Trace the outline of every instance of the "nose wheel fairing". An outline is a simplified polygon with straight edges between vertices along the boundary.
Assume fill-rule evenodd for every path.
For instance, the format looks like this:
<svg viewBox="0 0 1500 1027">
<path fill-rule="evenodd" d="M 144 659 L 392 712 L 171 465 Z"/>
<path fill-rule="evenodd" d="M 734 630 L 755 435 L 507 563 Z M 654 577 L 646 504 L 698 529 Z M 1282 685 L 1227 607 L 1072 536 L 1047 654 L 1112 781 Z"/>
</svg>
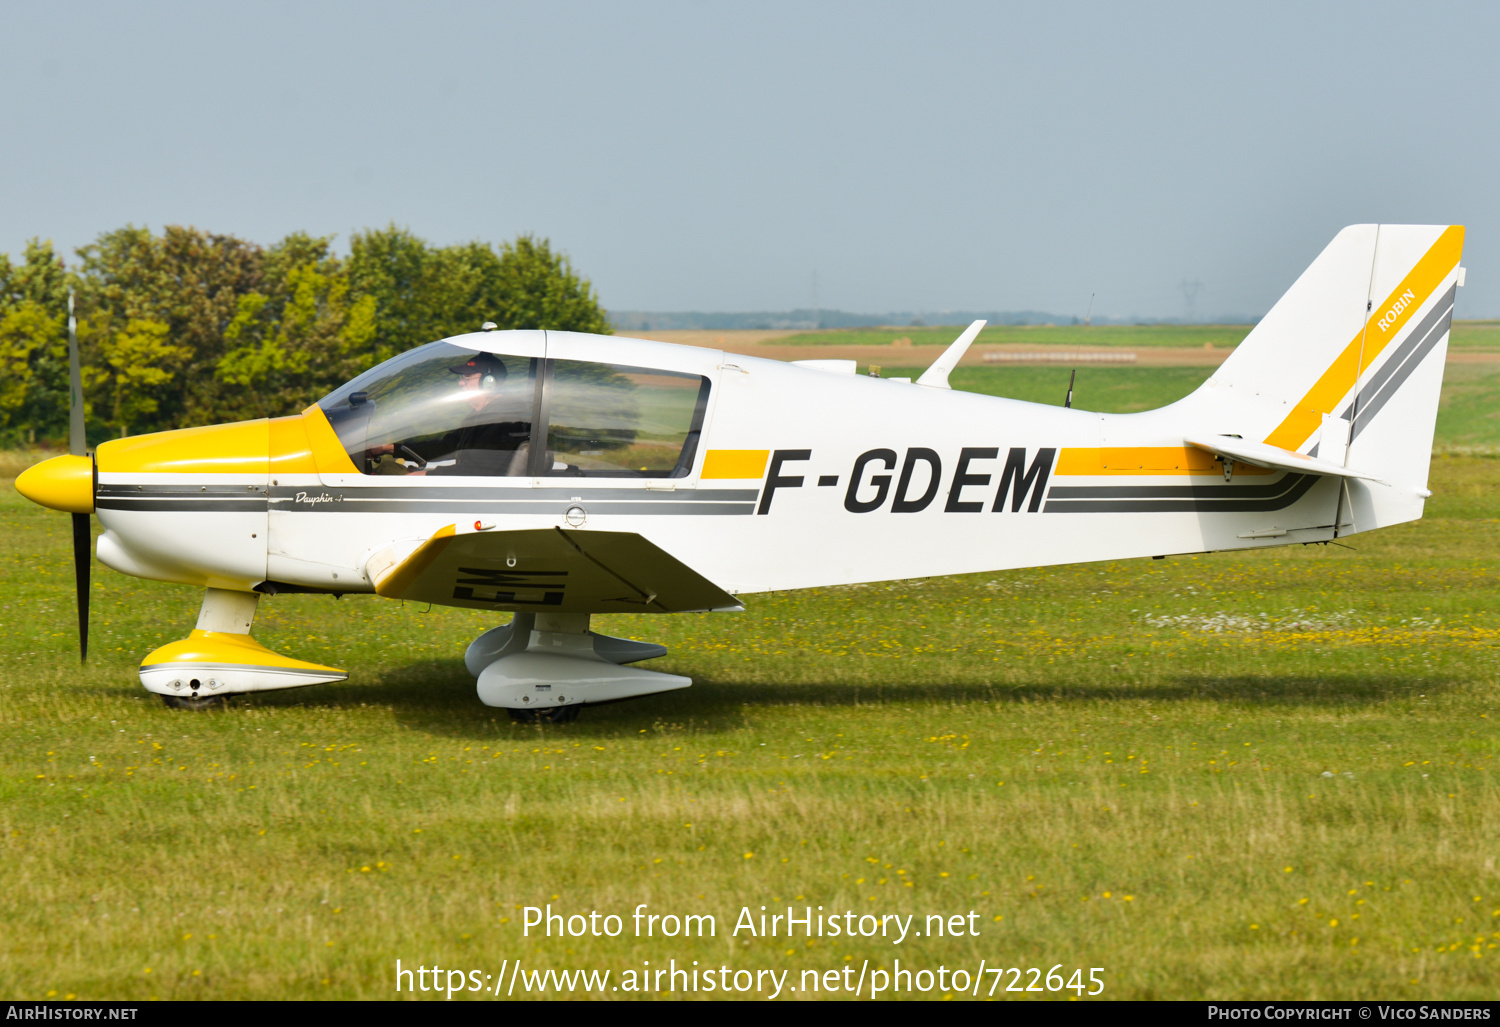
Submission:
<svg viewBox="0 0 1500 1027">
<path fill-rule="evenodd" d="M 249 635 L 260 596 L 256 594 L 209 587 L 206 591 L 197 626 L 186 639 L 166 644 L 146 656 L 139 671 L 143 687 L 170 700 L 180 699 L 187 708 L 193 708 L 191 701 L 221 696 L 336 682 L 348 678 L 344 670 L 287 657 L 264 647 Z"/>
<path fill-rule="evenodd" d="M 342 681 L 348 676 L 346 671 L 286 657 L 262 646 L 248 634 L 195 630 L 187 639 L 170 643 L 147 655 L 140 668 L 140 681 L 148 691 L 167 696 L 198 697 L 271 690 Z"/>
</svg>

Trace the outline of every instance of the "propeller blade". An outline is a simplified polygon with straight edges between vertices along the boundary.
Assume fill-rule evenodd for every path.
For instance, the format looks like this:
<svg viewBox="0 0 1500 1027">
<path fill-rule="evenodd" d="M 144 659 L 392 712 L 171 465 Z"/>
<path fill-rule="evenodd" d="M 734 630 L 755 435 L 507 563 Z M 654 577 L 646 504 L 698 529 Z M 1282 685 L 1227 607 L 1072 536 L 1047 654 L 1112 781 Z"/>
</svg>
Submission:
<svg viewBox="0 0 1500 1027">
<path fill-rule="evenodd" d="M 87 662 L 88 634 L 91 564 L 91 530 L 89 514 L 72 513 L 72 519 L 76 598 L 78 615 L 81 662 Z M 69 412 L 69 453 L 75 456 L 87 455 L 83 398 L 81 384 L 81 367 L 77 336 L 74 294 L 70 288 L 68 296 L 69 384 L 70 401 Z M 97 490 L 97 465 L 93 473 Z"/>
<path fill-rule="evenodd" d="M 74 307 L 74 295 L 71 289 L 68 296 L 69 380 L 70 410 L 69 454 L 79 456 L 87 454 L 85 431 L 84 408 L 81 384 L 81 368 L 77 337 Z"/>
<path fill-rule="evenodd" d="M 86 662 L 88 643 L 89 610 L 91 563 L 91 536 L 90 515 L 73 513 L 72 518 L 76 597 L 77 601 L 81 662 Z"/>
</svg>

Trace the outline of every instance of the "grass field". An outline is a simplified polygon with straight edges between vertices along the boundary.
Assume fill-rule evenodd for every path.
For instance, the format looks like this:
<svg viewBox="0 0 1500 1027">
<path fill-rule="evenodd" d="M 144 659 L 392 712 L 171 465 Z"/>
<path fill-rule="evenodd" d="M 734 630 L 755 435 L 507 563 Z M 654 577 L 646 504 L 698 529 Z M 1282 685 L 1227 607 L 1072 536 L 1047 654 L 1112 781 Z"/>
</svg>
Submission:
<svg viewBox="0 0 1500 1027">
<path fill-rule="evenodd" d="M 1459 350 L 1500 351 L 1500 322 L 1492 321 L 1460 321 L 1454 323 L 1450 341 L 1450 348 Z"/>
<path fill-rule="evenodd" d="M 746 614 L 596 619 L 598 629 L 662 641 L 673 651 L 652 667 L 694 676 L 688 691 L 590 710 L 571 726 L 526 728 L 479 704 L 459 658 L 485 617 L 361 598 L 276 597 L 263 603 L 256 634 L 272 648 L 350 668 L 349 683 L 254 697 L 209 715 L 170 711 L 140 689 L 134 670 L 144 652 L 192 626 L 198 594 L 96 570 L 91 663 L 76 666 L 67 521 L 0 490 L 7 549 L 0 567 L 0 830 L 5 904 L 0 996 L 32 998 L 394 997 L 395 962 L 497 973 L 504 958 L 532 968 L 622 970 L 687 963 L 781 972 L 802 999 L 802 970 L 965 967 L 1102 967 L 1106 998 L 1493 998 L 1500 941 L 1500 732 L 1500 465 L 1484 458 L 1436 458 L 1427 519 L 1335 546 L 1110 563 L 750 597 Z M 741 906 L 913 914 L 977 912 L 978 937 L 838 940 L 728 937 Z M 716 913 L 715 939 L 522 938 L 522 906 L 551 904 L 560 913 Z M 1080 374 L 1080 405 L 1122 408 L 1191 388 L 1197 370 L 1110 368 Z M 1483 422 L 1500 389 L 1485 377 L 1451 385 L 1440 446 Z M 954 373 L 960 387 L 1031 389 L 1051 393 L 1057 368 L 982 368 Z M 1084 387 L 1111 395 L 1110 405 L 1084 402 Z"/>
<path fill-rule="evenodd" d="M 1250 331 L 1250 325 L 1037 325 L 1023 326 L 987 325 L 978 341 L 987 344 L 1018 344 L 1044 346 L 1111 346 L 1125 348 L 1166 347 L 1202 349 L 1206 344 L 1218 349 L 1234 348 Z M 888 345 L 901 338 L 913 346 L 947 345 L 955 339 L 965 326 L 925 326 L 840 329 L 801 333 L 776 340 L 778 345 L 830 346 L 835 345 Z M 1500 351 L 1500 322 L 1460 322 L 1454 324 L 1450 341 L 1451 349 L 1466 351 Z"/>
<path fill-rule="evenodd" d="M 1173 367 L 1085 366 L 1078 369 L 1074 392 L 1074 404 L 1077 408 L 1113 413 L 1125 413 L 1153 409 L 1181 398 L 1200 386 L 1214 371 L 1214 367 Z M 1003 365 L 955 368 L 950 374 L 950 382 L 955 389 L 1061 406 L 1066 396 L 1071 370 L 1068 366 Z M 882 368 L 882 375 L 888 377 L 918 377 L 924 368 Z"/>
</svg>

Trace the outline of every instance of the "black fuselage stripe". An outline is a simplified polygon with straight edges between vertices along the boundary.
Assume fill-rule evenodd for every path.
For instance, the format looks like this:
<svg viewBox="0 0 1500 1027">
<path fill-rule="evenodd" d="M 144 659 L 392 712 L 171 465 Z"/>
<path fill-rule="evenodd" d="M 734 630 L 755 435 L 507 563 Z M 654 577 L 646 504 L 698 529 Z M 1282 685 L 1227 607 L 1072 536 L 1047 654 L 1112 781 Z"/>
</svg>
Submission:
<svg viewBox="0 0 1500 1027">
<path fill-rule="evenodd" d="M 133 497 L 232 498 L 256 498 L 264 502 L 267 493 L 264 487 L 228 486 L 169 485 L 122 485 L 101 483 L 96 490 L 97 496 L 125 498 Z"/>
<path fill-rule="evenodd" d="M 266 500 L 200 498 L 175 500 L 163 499 L 101 498 L 95 501 L 95 509 L 153 512 L 267 512 L 268 506 Z"/>
<path fill-rule="evenodd" d="M 1157 485 L 1105 486 L 1053 486 L 1048 493 L 1048 501 L 1063 500 L 1128 500 L 1141 499 L 1202 500 L 1206 501 L 1256 499 L 1275 499 L 1296 487 L 1303 475 L 1289 474 L 1277 481 L 1264 485 L 1193 485 L 1179 486 Z"/>
<path fill-rule="evenodd" d="M 332 485 L 313 484 L 302 486 L 272 486 L 270 493 L 272 500 L 293 500 L 297 495 L 336 494 L 363 500 L 410 501 L 489 501 L 496 502 L 519 501 L 594 502 L 606 501 L 657 502 L 683 503 L 688 502 L 753 502 L 759 495 L 759 489 L 682 489 L 678 490 L 630 489 L 545 488 L 522 486 L 516 488 L 442 487 L 399 488 L 363 485 Z"/>
<path fill-rule="evenodd" d="M 367 500 L 346 494 L 341 501 L 313 504 L 273 503 L 270 510 L 280 513 L 439 513 L 461 517 L 478 514 L 562 516 L 574 506 L 582 507 L 588 515 L 633 515 L 652 516 L 753 514 L 754 503 L 620 503 L 581 501 L 515 501 L 506 503 L 484 502 L 427 502 Z"/>
<path fill-rule="evenodd" d="M 127 498 L 96 499 L 96 509 L 148 512 L 268 512 L 309 514 L 326 513 L 434 513 L 459 517 L 490 514 L 563 516 L 571 507 L 584 504 L 566 501 L 493 503 L 414 502 L 366 501 L 354 498 L 315 504 L 273 503 L 259 500 L 196 497 L 183 499 Z M 754 514 L 754 503 L 591 503 L 583 507 L 591 515 L 627 515 L 660 516 L 700 515 L 710 516 Z"/>
<path fill-rule="evenodd" d="M 1213 498 L 1174 498 L 1159 492 L 1152 498 L 1077 500 L 1059 500 L 1054 497 L 1059 490 L 1053 489 L 1043 507 L 1043 513 L 1113 513 L 1222 512 L 1226 513 L 1275 511 L 1291 506 L 1305 494 L 1320 477 L 1315 475 L 1291 475 L 1283 482 L 1292 485 L 1277 495 L 1257 497 L 1250 487 L 1241 490 L 1238 496 L 1220 496 Z M 1137 493 L 1146 493 L 1144 486 Z"/>
</svg>

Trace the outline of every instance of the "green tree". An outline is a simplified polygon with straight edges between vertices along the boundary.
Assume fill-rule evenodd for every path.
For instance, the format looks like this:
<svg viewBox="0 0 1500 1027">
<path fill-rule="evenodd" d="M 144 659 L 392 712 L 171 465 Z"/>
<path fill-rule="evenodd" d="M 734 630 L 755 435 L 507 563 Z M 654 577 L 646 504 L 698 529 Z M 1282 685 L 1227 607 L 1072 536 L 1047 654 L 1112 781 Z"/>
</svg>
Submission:
<svg viewBox="0 0 1500 1027">
<path fill-rule="evenodd" d="M 191 351 L 170 341 L 170 326 L 160 321 L 132 318 L 118 331 L 96 331 L 96 343 L 91 349 L 97 359 L 84 369 L 84 390 L 104 399 L 109 412 L 108 422 L 123 437 L 131 434 L 132 428 L 150 420 L 160 410 L 161 398 L 177 391 L 169 388 L 192 356 Z"/>
<path fill-rule="evenodd" d="M 349 275 L 352 289 L 359 295 L 371 297 L 375 303 L 376 332 L 373 346 L 377 362 L 436 338 L 441 302 L 435 298 L 431 276 L 431 252 L 425 242 L 407 230 L 391 225 L 384 229 L 370 230 L 352 235 L 350 242 Z"/>
<path fill-rule="evenodd" d="M 29 300 L 49 309 L 60 310 L 65 309 L 69 280 L 63 262 L 54 250 L 51 242 L 32 238 L 25 246 L 23 261 L 20 265 L 13 265 L 8 255 L 0 254 L 0 311 Z"/>
<path fill-rule="evenodd" d="M 233 236 L 168 225 L 160 234 L 129 224 L 78 250 L 79 265 L 67 268 L 48 242 L 32 239 L 19 263 L 0 254 L 0 442 L 58 441 L 67 431 L 66 297 L 71 286 L 78 294 L 79 340 L 86 376 L 85 398 L 97 416 L 89 431 L 139 432 L 293 412 L 375 363 L 432 340 L 475 330 L 486 320 L 507 328 L 544 328 L 608 333 L 611 329 L 591 287 L 546 240 L 524 235 L 498 249 L 482 241 L 437 248 L 395 225 L 354 234 L 347 261 L 332 253 L 331 238 L 294 233 L 268 249 Z"/>
<path fill-rule="evenodd" d="M 241 295 L 234 318 L 225 331 L 226 351 L 215 372 L 219 383 L 239 387 L 226 399 L 225 410 L 245 417 L 285 415 L 301 409 L 374 363 L 375 297 L 351 295 L 348 271 L 329 253 L 329 240 L 300 235 L 291 236 L 265 254 L 267 292 Z"/>
<path fill-rule="evenodd" d="M 612 328 L 588 281 L 577 276 L 566 256 L 552 252 L 549 242 L 524 235 L 497 251 L 482 241 L 435 249 L 408 230 L 394 226 L 358 233 L 352 238 L 349 271 L 353 291 L 376 299 L 374 355 L 379 361 L 438 338 L 474 331 L 487 320 L 503 328 L 542 328 L 610 334 Z"/>
<path fill-rule="evenodd" d="M 0 433 L 8 444 L 35 442 L 41 396 L 49 392 L 38 367 L 60 359 L 66 367 L 66 350 L 63 327 L 55 312 L 32 300 L 25 300 L 0 314 Z M 61 394 L 66 403 L 66 390 Z"/>
<path fill-rule="evenodd" d="M 97 242 L 78 250 L 81 261 L 80 295 L 86 311 L 107 313 L 114 324 L 151 320 L 167 325 L 169 344 L 187 350 L 180 387 L 161 397 L 140 428 L 164 428 L 222 421 L 222 409 L 236 398 L 214 374 L 226 350 L 225 332 L 237 313 L 240 296 L 263 290 L 263 248 L 234 236 L 209 233 L 191 227 L 167 226 L 159 237 L 148 229 L 129 226 L 100 236 Z"/>
<path fill-rule="evenodd" d="M 488 319 L 507 329 L 547 329 L 611 335 L 612 329 L 589 281 L 578 276 L 565 255 L 553 252 L 547 240 L 523 235 L 502 248 L 493 279 L 486 282 L 485 298 L 494 305 L 494 312 Z"/>
<path fill-rule="evenodd" d="M 7 444 L 31 444 L 67 433 L 67 398 L 66 301 L 69 277 L 51 243 L 33 239 L 26 244 L 22 264 L 13 264 L 7 255 L 0 255 L 0 404 L 0 439 Z"/>
</svg>

